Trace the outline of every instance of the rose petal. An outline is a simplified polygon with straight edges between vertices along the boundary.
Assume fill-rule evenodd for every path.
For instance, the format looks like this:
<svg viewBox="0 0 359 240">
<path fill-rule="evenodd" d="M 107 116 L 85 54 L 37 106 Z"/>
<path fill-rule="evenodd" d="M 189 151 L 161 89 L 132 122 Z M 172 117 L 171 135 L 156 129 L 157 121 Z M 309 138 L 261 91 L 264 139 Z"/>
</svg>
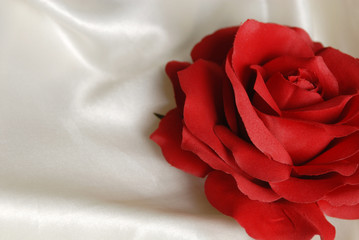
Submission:
<svg viewBox="0 0 359 240">
<path fill-rule="evenodd" d="M 295 166 L 293 167 L 296 174 L 303 176 L 303 175 L 312 176 L 317 176 L 322 175 L 327 173 L 336 172 L 342 175 L 343 176 L 350 176 L 354 174 L 358 168 L 358 163 L 354 163 L 346 160 L 341 160 L 343 161 L 339 161 L 326 164 L 321 164 L 315 165 L 311 164 L 307 164 L 300 166 Z"/>
<path fill-rule="evenodd" d="M 293 84 L 284 78 L 281 74 L 277 72 L 270 77 L 266 83 L 266 85 L 271 95 L 280 109 L 284 110 L 289 109 L 294 109 L 302 107 L 308 106 L 319 103 L 323 101 L 322 97 L 316 92 L 312 92 L 298 87 Z"/>
<path fill-rule="evenodd" d="M 173 166 L 193 175 L 200 177 L 204 177 L 211 169 L 210 167 L 195 155 L 192 153 L 181 149 L 181 143 L 182 139 L 181 135 L 182 131 L 182 122 L 179 111 L 176 109 L 172 109 L 174 110 L 169 111 L 166 115 L 161 121 L 157 130 L 152 134 L 150 138 L 160 146 L 163 154 L 166 160 Z"/>
<path fill-rule="evenodd" d="M 359 164 L 359 151 L 354 154 L 345 159 L 345 161 L 351 162 L 352 163 Z"/>
<path fill-rule="evenodd" d="M 249 66 L 256 64 L 260 65 L 273 58 L 284 55 L 302 57 L 313 57 L 314 54 L 311 48 L 303 38 L 295 31 L 287 27 L 271 23 L 261 23 L 254 20 L 248 20 L 240 26 L 235 38 L 233 50 L 233 60 L 232 65 L 237 76 L 244 86 L 246 87 L 250 71 Z"/>
<path fill-rule="evenodd" d="M 191 56 L 194 62 L 199 59 L 202 59 L 218 63 L 219 65 L 223 64 L 226 58 L 228 51 L 232 48 L 235 36 L 236 33 L 239 27 L 237 26 L 235 27 L 223 28 L 204 38 L 198 43 L 196 44 L 191 53 Z"/>
<path fill-rule="evenodd" d="M 237 186 L 238 189 L 251 200 L 257 200 L 261 202 L 272 202 L 276 201 L 282 197 L 280 196 L 271 189 L 270 186 L 262 185 L 260 184 L 263 183 L 255 179 L 251 180 L 249 176 L 242 172 L 237 170 L 238 171 L 234 171 L 229 175 L 232 175 L 236 182 Z"/>
<path fill-rule="evenodd" d="M 325 48 L 317 54 L 322 57 L 324 61 L 330 70 L 336 78 L 339 84 L 340 94 L 352 94 L 357 92 L 359 88 L 359 62 L 353 57 L 332 48 Z"/>
<path fill-rule="evenodd" d="M 233 172 L 232 171 L 233 167 L 236 167 L 235 161 L 231 162 L 231 159 L 227 158 L 228 159 L 222 159 L 211 149 L 205 144 L 198 139 L 190 132 L 186 126 L 183 126 L 182 133 L 182 141 L 181 148 L 184 150 L 189 151 L 193 153 L 199 157 L 203 162 L 207 163 L 210 167 L 214 169 L 223 171 L 227 173 Z"/>
<path fill-rule="evenodd" d="M 304 179 L 292 177 L 282 182 L 270 183 L 273 190 L 278 194 L 284 198 L 292 202 L 303 203 L 309 203 L 317 201 L 321 199 L 328 193 L 336 188 L 340 187 L 344 184 L 343 177 L 339 175 L 332 176 L 328 176 L 327 178 L 317 179 Z"/>
<path fill-rule="evenodd" d="M 222 89 L 223 101 L 225 116 L 228 124 L 230 128 L 233 132 L 238 133 L 240 127 L 238 123 L 242 121 L 241 120 L 238 114 L 236 109 L 234 95 L 233 88 L 229 79 L 225 78 L 222 83 Z M 243 125 L 242 122 L 241 125 Z"/>
<path fill-rule="evenodd" d="M 292 163 L 291 159 L 288 153 L 281 144 L 269 131 L 258 116 L 255 111 L 241 82 L 239 81 L 232 68 L 230 64 L 231 60 L 231 54 L 228 54 L 226 64 L 226 71 L 227 75 L 231 81 L 234 90 L 237 109 L 241 117 L 247 131 L 249 137 L 255 146 L 265 154 L 270 157 L 274 160 L 281 163 L 291 165 Z"/>
<path fill-rule="evenodd" d="M 226 128 L 222 126 L 215 126 L 215 132 L 219 138 L 226 147 L 230 149 L 239 167 L 244 171 L 251 176 L 264 181 L 273 182 L 282 181 L 288 179 L 290 175 L 291 171 L 291 166 L 284 164 L 279 163 L 270 159 L 253 146 L 253 145 L 246 142 L 235 135 L 231 131 Z"/>
<path fill-rule="evenodd" d="M 331 204 L 326 201 L 322 200 L 323 201 L 319 201 L 318 204 L 322 211 L 327 215 L 333 217 L 344 219 L 359 219 L 359 204 L 352 206 L 348 206 L 344 205 L 339 207 L 332 206 Z"/>
<path fill-rule="evenodd" d="M 322 94 L 324 99 L 329 99 L 334 97 L 339 94 L 339 86 L 337 80 L 333 74 L 326 65 L 322 57 L 318 56 L 309 58 L 304 58 L 289 56 L 281 56 L 270 61 L 263 66 L 269 76 L 279 72 L 283 74 L 286 74 L 301 68 L 308 70 L 314 74 L 318 79 L 319 83 L 322 88 Z"/>
<path fill-rule="evenodd" d="M 259 116 L 268 129 L 285 148 L 293 159 L 294 165 L 299 165 L 309 160 L 322 151 L 334 138 L 347 136 L 357 130 L 351 126 L 329 125 L 293 119 L 289 119 L 272 116 L 259 112 L 257 112 Z"/>
<path fill-rule="evenodd" d="M 307 240 L 311 239 L 315 234 L 319 234 L 323 240 L 333 240 L 335 235 L 335 228 L 327 221 L 322 213 L 319 209 L 316 204 L 295 204 L 285 201 L 279 201 L 272 203 L 265 203 L 251 200 L 242 194 L 237 190 L 235 181 L 228 175 L 217 171 L 210 173 L 206 181 L 205 190 L 209 202 L 222 213 L 230 216 L 236 219 L 240 225 L 244 227 L 249 235 L 256 239 L 276 240 L 278 239 Z"/>
<path fill-rule="evenodd" d="M 313 121 L 323 123 L 331 123 L 336 122 L 344 108 L 348 102 L 354 95 L 341 95 L 323 102 L 318 103 L 311 106 L 295 109 L 291 110 L 283 111 L 282 116 L 288 118 L 301 119 L 309 121 Z"/>
<path fill-rule="evenodd" d="M 344 180 L 346 184 L 351 185 L 359 185 L 359 169 L 357 169 L 357 170 L 354 174 L 350 176 L 345 178 Z M 359 155 L 355 155 L 354 157 L 356 157 L 356 162 L 358 162 L 359 158 L 358 160 Z"/>
<path fill-rule="evenodd" d="M 311 178 L 300 178 L 292 177 L 282 182 L 274 183 L 270 183 L 273 190 L 281 196 L 290 201 L 294 202 L 305 203 L 310 202 L 314 202 L 325 198 L 329 193 L 346 185 L 359 185 L 359 170 L 357 169 L 355 173 L 349 177 L 345 177 L 338 174 L 329 174 Z"/>
<path fill-rule="evenodd" d="M 189 131 L 201 141 L 205 143 L 209 146 L 223 159 L 225 159 L 227 154 L 226 150 L 213 131 L 213 127 L 217 124 L 225 121 L 223 106 L 222 87 L 223 79 L 226 79 L 225 73 L 220 66 L 214 63 L 203 60 L 198 60 L 188 68 L 178 73 L 179 78 L 182 89 L 186 95 L 186 98 L 184 108 L 184 122 Z"/>
<path fill-rule="evenodd" d="M 331 205 L 337 207 L 345 205 L 350 206 L 356 205 L 359 204 L 359 186 L 357 185 L 347 185 L 340 187 L 329 193 L 321 200 L 326 200 Z"/>
<path fill-rule="evenodd" d="M 180 86 L 178 76 L 178 72 L 190 66 L 190 63 L 184 62 L 183 62 L 172 61 L 167 63 L 165 70 L 172 83 L 173 88 L 174 90 L 177 108 L 181 115 L 183 115 L 183 108 L 185 99 L 185 95 Z"/>
<path fill-rule="evenodd" d="M 186 150 L 191 151 L 201 158 L 210 166 L 214 169 L 223 171 L 229 174 L 233 175 L 236 180 L 238 189 L 239 189 L 246 195 L 250 198 L 256 200 L 260 200 L 266 202 L 271 202 L 279 199 L 280 197 L 269 188 L 264 187 L 252 181 L 238 168 L 233 159 L 228 159 L 224 160 L 219 158 L 208 146 L 196 139 L 184 126 L 183 131 L 183 137 L 182 148 Z"/>
<path fill-rule="evenodd" d="M 358 112 L 359 106 L 359 96 L 357 95 L 355 95 L 349 102 L 346 106 L 341 115 L 341 119 L 337 122 L 354 126 L 359 126 L 359 110 Z"/>
<path fill-rule="evenodd" d="M 323 48 L 322 44 L 318 42 L 313 42 L 310 37 L 306 31 L 300 28 L 296 27 L 291 27 L 291 29 L 295 31 L 304 41 L 306 41 L 308 45 L 312 48 L 313 52 L 316 52 Z"/>
<path fill-rule="evenodd" d="M 254 84 L 254 89 L 255 93 L 252 99 L 252 104 L 258 109 L 268 114 L 273 113 L 277 115 L 281 115 L 281 111 L 274 100 L 269 91 L 262 76 L 264 73 L 264 69 L 258 65 L 254 65 L 250 68 L 256 71 L 256 80 Z M 270 107 L 270 109 L 267 108 Z"/>
<path fill-rule="evenodd" d="M 309 165 L 316 165 L 332 163 L 346 159 L 358 153 L 359 151 L 359 133 L 355 133 L 346 137 L 334 140 L 329 149 L 328 149 L 318 156 L 306 164 Z M 359 161 L 356 161 L 357 164 Z"/>
</svg>

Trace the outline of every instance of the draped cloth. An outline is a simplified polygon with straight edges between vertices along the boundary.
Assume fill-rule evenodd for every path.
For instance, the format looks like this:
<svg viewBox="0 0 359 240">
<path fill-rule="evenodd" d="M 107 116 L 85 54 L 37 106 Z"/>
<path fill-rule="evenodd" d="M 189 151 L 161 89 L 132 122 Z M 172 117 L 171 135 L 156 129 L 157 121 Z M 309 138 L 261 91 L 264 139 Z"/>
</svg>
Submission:
<svg viewBox="0 0 359 240">
<path fill-rule="evenodd" d="M 235 220 L 221 214 L 208 203 L 204 194 L 203 179 L 193 177 L 170 166 L 162 157 L 159 147 L 148 139 L 160 121 L 153 116 L 153 112 L 164 114 L 175 105 L 170 82 L 164 72 L 164 65 L 170 60 L 190 61 L 189 51 L 202 37 L 222 27 L 237 25 L 250 18 L 266 22 L 272 22 L 305 28 L 314 40 L 359 58 L 359 2 L 354 0 L 184 0 L 178 1 L 156 0 L 85 0 L 2 0 L 0 11 L 0 233 L 0 239 L 73 240 L 132 239 L 136 240 L 161 239 L 168 240 L 251 239 Z M 336 239 L 354 240 L 359 238 L 359 220 L 350 221 L 328 218 L 337 230 Z"/>
</svg>

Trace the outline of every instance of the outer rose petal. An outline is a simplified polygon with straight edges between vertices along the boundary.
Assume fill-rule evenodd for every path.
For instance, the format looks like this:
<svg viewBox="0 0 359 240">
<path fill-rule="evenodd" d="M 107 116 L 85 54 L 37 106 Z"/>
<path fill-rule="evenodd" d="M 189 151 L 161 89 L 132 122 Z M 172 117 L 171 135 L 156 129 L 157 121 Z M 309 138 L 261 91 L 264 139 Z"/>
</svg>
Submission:
<svg viewBox="0 0 359 240">
<path fill-rule="evenodd" d="M 350 176 L 345 178 L 345 183 L 349 185 L 359 185 L 359 168 L 354 174 Z M 353 156 L 357 158 L 354 160 L 358 161 L 358 155 Z"/>
<path fill-rule="evenodd" d="M 317 201 L 323 198 L 326 194 L 339 187 L 344 185 L 344 181 L 342 175 L 334 175 L 326 178 L 318 179 L 304 179 L 292 177 L 282 182 L 274 183 L 270 183 L 273 190 L 278 194 L 284 198 L 292 202 L 301 203 L 309 203 Z"/>
<path fill-rule="evenodd" d="M 197 139 L 184 127 L 183 130 L 183 140 L 182 144 L 182 148 L 193 152 L 214 169 L 223 171 L 229 174 L 233 175 L 236 180 L 238 189 L 250 198 L 255 200 L 259 200 L 265 202 L 271 202 L 279 199 L 281 197 L 271 189 L 260 185 L 254 182 L 239 169 L 234 163 L 234 159 L 228 159 L 224 160 L 218 157 L 216 153 L 206 145 Z"/>
<path fill-rule="evenodd" d="M 186 95 L 183 117 L 184 122 L 189 131 L 197 138 L 201 141 L 206 144 L 217 153 L 220 158 L 224 160 L 228 159 L 228 152 L 213 131 L 213 127 L 217 124 L 225 121 L 222 92 L 222 83 L 227 78 L 222 68 L 217 64 L 200 59 L 184 70 L 178 73 L 182 89 Z"/>
<path fill-rule="evenodd" d="M 223 64 L 226 58 L 227 52 L 232 48 L 235 36 L 236 33 L 239 27 L 237 26 L 235 27 L 223 28 L 204 38 L 198 43 L 195 45 L 191 53 L 191 56 L 194 62 L 199 59 L 202 59 L 215 62 L 219 64 Z"/>
<path fill-rule="evenodd" d="M 352 206 L 347 206 L 345 205 L 337 207 L 333 206 L 326 201 L 322 200 L 323 201 L 319 201 L 318 204 L 322 211 L 327 215 L 333 217 L 344 219 L 358 219 L 359 217 L 359 204 Z"/>
<path fill-rule="evenodd" d="M 214 169 L 223 171 L 227 173 L 231 173 L 233 168 L 237 167 L 236 166 L 233 159 L 233 161 L 229 158 L 225 159 L 221 159 L 209 146 L 202 142 L 198 139 L 188 130 L 186 126 L 184 126 L 182 130 L 182 146 L 181 144 L 182 149 L 192 152 Z"/>
<path fill-rule="evenodd" d="M 255 64 L 261 65 L 267 61 L 276 57 L 285 55 L 301 57 L 313 57 L 314 55 L 312 48 L 307 43 L 297 32 L 287 27 L 271 23 L 261 23 L 254 20 L 248 20 L 241 25 L 238 31 L 234 42 L 233 53 L 233 60 L 232 65 L 236 74 L 246 88 L 250 71 L 249 66 Z"/>
<path fill-rule="evenodd" d="M 246 230 L 249 235 L 256 239 L 271 240 L 282 240 L 286 239 L 297 240 L 310 240 L 314 234 L 319 234 L 323 240 L 330 240 L 334 239 L 335 233 L 334 227 L 327 221 L 322 213 L 319 209 L 316 204 L 295 204 L 285 201 L 279 201 L 271 203 L 266 203 L 251 200 L 238 191 L 236 184 L 232 177 L 219 171 L 215 171 L 210 173 L 206 181 L 205 187 L 205 191 L 208 199 L 211 204 L 220 211 L 225 214 L 234 217 Z"/>
<path fill-rule="evenodd" d="M 279 163 L 270 159 L 257 149 L 253 145 L 246 142 L 238 137 L 225 127 L 221 126 L 216 126 L 214 130 L 217 135 L 227 148 L 231 150 L 234 157 L 239 167 L 245 172 L 251 176 L 264 181 L 271 182 L 283 181 L 289 178 L 292 168 L 291 166 L 284 164 Z"/>
<path fill-rule="evenodd" d="M 158 128 L 151 136 L 150 138 L 154 141 L 161 147 L 163 155 L 169 163 L 175 167 L 180 169 L 186 172 L 194 175 L 200 177 L 204 177 L 211 169 L 210 167 L 195 155 L 192 153 L 181 149 L 181 143 L 182 139 L 181 135 L 182 131 L 182 123 L 180 115 L 178 109 L 174 109 L 169 111 L 166 116 L 162 119 Z"/>
<path fill-rule="evenodd" d="M 349 94 L 356 93 L 359 88 L 359 62 L 354 58 L 335 49 L 331 48 L 325 48 L 317 54 L 320 56 L 322 56 L 324 61 L 336 78 L 339 84 L 340 94 Z"/>
<path fill-rule="evenodd" d="M 301 176 L 317 176 L 322 175 L 327 173 L 336 172 L 344 176 L 350 176 L 354 174 L 357 171 L 358 167 L 358 163 L 354 163 L 346 160 L 340 160 L 342 161 L 338 161 L 331 163 L 314 165 L 316 164 L 307 164 L 299 166 L 295 166 L 293 167 L 296 174 L 300 175 Z"/>
<path fill-rule="evenodd" d="M 300 28 L 296 27 L 292 27 L 290 28 L 297 32 L 298 35 L 303 38 L 304 41 L 306 41 L 308 45 L 312 47 L 313 52 L 316 52 L 322 49 L 323 47 L 321 43 L 317 42 L 313 42 L 307 32 Z"/>
<path fill-rule="evenodd" d="M 337 207 L 339 206 L 348 205 L 346 206 L 351 206 L 359 204 L 359 185 L 346 185 L 334 190 L 326 195 L 323 199 L 324 200 L 325 200 L 333 206 Z"/>
<path fill-rule="evenodd" d="M 183 114 L 183 108 L 185 99 L 185 95 L 181 89 L 179 82 L 178 76 L 177 72 L 182 70 L 190 66 L 190 63 L 182 62 L 172 61 L 167 63 L 165 70 L 170 79 L 171 80 L 175 95 L 176 103 L 178 109 L 181 115 Z"/>
</svg>

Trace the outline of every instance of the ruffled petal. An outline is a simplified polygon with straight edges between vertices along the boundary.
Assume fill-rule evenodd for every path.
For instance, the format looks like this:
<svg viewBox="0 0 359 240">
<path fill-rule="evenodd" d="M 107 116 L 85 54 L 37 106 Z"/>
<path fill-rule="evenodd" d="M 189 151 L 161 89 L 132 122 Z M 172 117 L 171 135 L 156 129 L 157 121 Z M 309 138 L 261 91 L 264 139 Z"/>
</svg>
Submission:
<svg viewBox="0 0 359 240">
<path fill-rule="evenodd" d="M 322 211 L 327 215 L 333 217 L 344 219 L 359 219 L 359 204 L 351 206 L 344 205 L 342 206 L 336 207 L 331 205 L 331 204 L 326 201 L 322 200 L 323 201 L 319 201 L 318 204 Z"/>
<path fill-rule="evenodd" d="M 254 181 L 239 169 L 235 163 L 233 157 L 228 156 L 227 160 L 219 158 L 217 154 L 211 149 L 206 145 L 197 139 L 190 133 L 185 126 L 183 129 L 183 137 L 182 148 L 186 150 L 190 151 L 194 153 L 205 162 L 214 169 L 219 170 L 232 175 L 236 180 L 238 189 L 244 194 L 250 198 L 255 200 L 259 200 L 265 202 L 270 202 L 278 200 L 281 197 L 278 195 L 270 188 L 257 184 L 258 181 Z"/>
<path fill-rule="evenodd" d="M 310 240 L 314 235 L 319 234 L 322 240 L 333 240 L 335 235 L 335 229 L 326 219 L 316 204 L 295 204 L 285 201 L 279 201 L 271 203 L 266 203 L 250 200 L 237 189 L 236 184 L 232 177 L 221 172 L 215 171 L 210 173 L 206 181 L 205 188 L 205 192 L 210 203 L 221 212 L 236 219 L 240 225 L 244 227 L 249 235 L 255 239 L 272 240 L 284 239 L 299 240 Z"/>
<path fill-rule="evenodd" d="M 214 126 L 225 121 L 222 92 L 222 83 L 226 77 L 222 68 L 217 64 L 203 60 L 199 60 L 178 74 L 181 86 L 186 96 L 183 114 L 184 118 L 184 122 L 189 131 L 201 141 L 205 143 L 209 146 L 223 159 L 225 159 L 227 154 L 225 149 L 213 130 Z"/>
<path fill-rule="evenodd" d="M 271 182 L 283 181 L 289 178 L 291 171 L 291 166 L 284 164 L 279 163 L 270 159 L 257 149 L 253 145 L 246 142 L 238 137 L 225 127 L 221 126 L 215 126 L 215 132 L 219 138 L 226 147 L 230 149 L 239 167 L 245 172 L 251 176 L 264 181 Z"/>
<path fill-rule="evenodd" d="M 337 207 L 345 205 L 349 206 L 353 206 L 359 204 L 359 185 L 347 185 L 340 187 L 329 193 L 321 200 L 325 200 L 333 206 Z"/>
<path fill-rule="evenodd" d="M 275 192 L 274 192 L 267 183 L 254 179 L 243 172 L 237 170 L 237 171 L 232 172 L 230 175 L 235 179 L 237 186 L 238 189 L 251 200 L 256 200 L 262 202 L 272 202 L 276 201 L 282 197 Z"/>
<path fill-rule="evenodd" d="M 187 128 L 186 126 L 183 126 L 182 133 L 182 141 L 181 148 L 184 150 L 189 151 L 193 153 L 199 157 L 203 162 L 207 163 L 210 167 L 214 169 L 223 171 L 227 173 L 231 173 L 234 166 L 235 167 L 236 165 L 234 161 L 234 159 L 231 163 L 231 159 L 227 158 L 228 159 L 222 159 L 210 148 L 193 135 Z"/>
<path fill-rule="evenodd" d="M 191 53 L 191 56 L 194 62 L 199 59 L 202 59 L 218 63 L 219 65 L 223 64 L 226 58 L 227 53 L 233 46 L 235 35 L 239 27 L 237 26 L 235 27 L 223 28 L 204 38 L 198 43 L 196 44 Z"/>
<path fill-rule="evenodd" d="M 307 164 L 299 166 L 294 166 L 293 168 L 296 174 L 302 176 L 317 176 L 329 173 L 335 172 L 340 174 L 343 176 L 350 176 L 354 174 L 357 171 L 358 167 L 358 163 L 354 163 L 350 161 L 346 160 L 343 160 L 339 161 L 333 162 L 326 164 Z"/>
<path fill-rule="evenodd" d="M 282 182 L 270 183 L 271 186 L 274 191 L 284 198 L 292 202 L 301 203 L 308 203 L 315 202 L 321 199 L 328 193 L 344 184 L 343 176 L 338 175 L 334 175 L 332 176 L 327 176 L 326 178 L 304 179 L 292 177 Z"/>
<path fill-rule="evenodd" d="M 296 31 L 285 26 L 271 23 L 261 23 L 254 20 L 248 20 L 240 26 L 235 38 L 233 50 L 233 60 L 232 64 L 235 72 L 242 84 L 246 87 L 249 75 L 250 75 L 250 70 L 249 66 L 257 64 L 260 65 L 276 57 L 286 55 L 300 57 L 313 57 L 314 55 L 312 48 L 307 43 Z"/>
<path fill-rule="evenodd" d="M 179 111 L 176 109 L 172 109 L 174 110 L 169 111 L 166 115 L 161 121 L 157 130 L 152 134 L 150 138 L 160 146 L 163 154 L 166 160 L 173 166 L 193 175 L 200 177 L 204 177 L 211 169 L 210 167 L 195 155 L 192 153 L 181 149 L 182 136 L 182 122 Z"/>
<path fill-rule="evenodd" d="M 349 185 L 359 185 L 359 168 L 353 175 L 349 176 L 344 179 L 345 183 Z M 354 155 L 353 158 L 354 156 L 357 163 L 359 159 L 359 155 Z"/>
</svg>

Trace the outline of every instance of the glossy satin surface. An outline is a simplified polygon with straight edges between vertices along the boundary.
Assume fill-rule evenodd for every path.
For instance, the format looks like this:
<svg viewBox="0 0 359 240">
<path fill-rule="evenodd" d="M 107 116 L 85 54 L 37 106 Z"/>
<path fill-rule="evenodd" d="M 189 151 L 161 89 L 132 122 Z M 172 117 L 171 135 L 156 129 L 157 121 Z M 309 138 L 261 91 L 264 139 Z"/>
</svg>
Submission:
<svg viewBox="0 0 359 240">
<path fill-rule="evenodd" d="M 165 113 L 174 106 L 171 85 L 164 72 L 164 65 L 170 60 L 190 61 L 190 49 L 204 36 L 219 28 L 239 24 L 249 18 L 265 21 L 298 26 L 307 30 L 313 39 L 359 58 L 359 13 L 359 2 L 354 0 L 335 1 L 329 0 L 248 0 L 244 1 L 186 0 L 179 1 L 155 0 L 130 1 L 110 0 L 2 0 L 0 13 L 0 239 L 68 240 L 133 239 L 137 240 L 160 239 L 206 240 L 213 239 L 250 239 L 241 227 L 231 218 L 224 216 L 211 207 L 204 195 L 203 180 L 193 177 L 170 166 L 161 155 L 159 147 L 149 140 L 149 136 L 156 128 L 159 121 L 153 116 L 153 112 Z M 350 240 L 359 239 L 359 221 L 348 221 L 329 218 L 337 230 L 337 239 Z"/>
</svg>

